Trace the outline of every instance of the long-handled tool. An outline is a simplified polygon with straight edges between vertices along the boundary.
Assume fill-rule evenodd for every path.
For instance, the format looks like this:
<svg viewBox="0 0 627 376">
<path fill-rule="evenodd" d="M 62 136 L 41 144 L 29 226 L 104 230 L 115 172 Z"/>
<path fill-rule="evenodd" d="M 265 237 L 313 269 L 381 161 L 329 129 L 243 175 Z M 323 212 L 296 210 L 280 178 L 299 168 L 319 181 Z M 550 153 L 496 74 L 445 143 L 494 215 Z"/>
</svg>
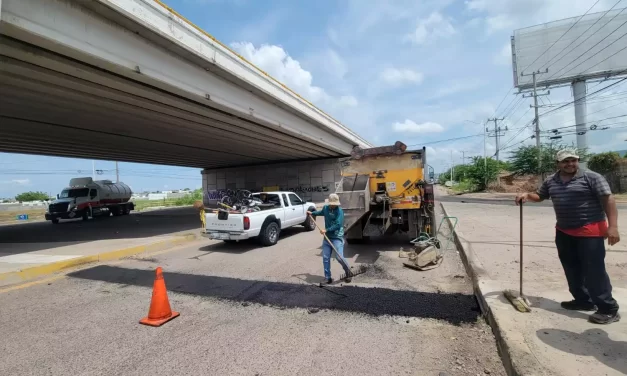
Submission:
<svg viewBox="0 0 627 376">
<path fill-rule="evenodd" d="M 323 235 L 325 239 L 335 253 L 336 259 L 342 267 L 345 273 L 340 276 L 339 280 L 344 280 L 348 278 L 351 278 L 357 275 L 365 273 L 367 271 L 367 267 L 365 265 L 361 265 L 357 270 L 352 270 L 348 265 L 344 259 L 339 253 L 331 241 L 325 233 Z M 317 229 L 320 230 L 319 226 L 315 220 L 312 215 L 312 219 Z"/>
<path fill-rule="evenodd" d="M 520 280 L 519 291 L 518 295 L 514 290 L 508 290 L 504 291 L 504 295 L 517 310 L 521 312 L 531 312 L 530 302 L 526 299 L 523 293 L 523 204 L 522 200 L 519 204 L 520 208 L 520 273 Z"/>
</svg>

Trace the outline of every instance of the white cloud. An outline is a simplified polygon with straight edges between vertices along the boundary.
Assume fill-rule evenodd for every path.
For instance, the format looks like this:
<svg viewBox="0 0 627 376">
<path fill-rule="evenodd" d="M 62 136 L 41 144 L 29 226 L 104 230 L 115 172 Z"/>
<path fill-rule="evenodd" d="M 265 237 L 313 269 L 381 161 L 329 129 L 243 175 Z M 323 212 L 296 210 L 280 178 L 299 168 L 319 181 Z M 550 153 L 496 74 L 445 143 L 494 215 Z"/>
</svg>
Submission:
<svg viewBox="0 0 627 376">
<path fill-rule="evenodd" d="M 10 185 L 24 185 L 22 186 L 30 185 L 31 182 L 30 179 L 14 179 L 10 180 L 2 181 L 0 182 L 1 184 Z"/>
<path fill-rule="evenodd" d="M 252 43 L 244 42 L 231 43 L 231 47 L 245 58 L 294 91 L 305 98 L 319 105 L 352 107 L 357 105 L 357 99 L 348 95 L 338 98 L 336 98 L 327 93 L 323 88 L 313 85 L 313 77 L 310 71 L 303 69 L 299 61 L 294 59 L 280 46 L 263 44 L 257 49 Z M 329 50 L 326 56 L 336 56 L 331 65 L 338 70 L 341 75 L 345 74 L 347 68 L 339 56 L 334 51 Z"/>
<path fill-rule="evenodd" d="M 407 119 L 403 123 L 397 122 L 393 124 L 393 130 L 396 132 L 426 133 L 436 133 L 444 131 L 444 129 L 439 123 L 431 122 L 426 122 L 418 124 L 411 120 Z"/>
<path fill-rule="evenodd" d="M 348 71 L 347 65 L 343 58 L 333 49 L 328 49 L 318 56 L 316 56 L 316 61 L 314 63 L 322 69 L 328 74 L 337 78 L 343 78 Z"/>
<path fill-rule="evenodd" d="M 340 41 L 337 33 L 335 29 L 331 28 L 328 28 L 327 31 L 327 35 L 329 39 L 333 44 L 338 45 L 340 44 Z"/>
<path fill-rule="evenodd" d="M 585 13 L 591 6 L 594 2 L 587 0 L 528 0 L 524 1 L 516 0 L 466 0 L 466 7 L 472 14 L 479 13 L 483 13 L 487 32 L 506 31 L 510 32 L 514 29 L 524 27 L 536 25 L 543 23 L 566 18 L 579 16 Z M 615 0 L 601 0 L 590 12 L 592 13 L 607 10 L 615 4 Z"/>
<path fill-rule="evenodd" d="M 355 107 L 359 105 L 358 101 L 355 97 L 351 96 L 341 96 L 339 100 L 341 106 L 346 107 Z"/>
<path fill-rule="evenodd" d="M 494 64 L 504 66 L 511 66 L 512 62 L 512 54 L 511 43 L 506 43 L 500 50 L 500 51 L 493 56 L 493 60 Z"/>
<path fill-rule="evenodd" d="M 486 82 L 482 80 L 476 79 L 470 79 L 466 80 L 456 80 L 448 82 L 442 87 L 437 90 L 434 95 L 429 98 L 431 99 L 436 99 L 445 97 L 464 92 L 474 90 L 486 84 Z"/>
<path fill-rule="evenodd" d="M 438 11 L 431 13 L 429 17 L 425 19 L 420 19 L 414 31 L 405 37 L 406 40 L 412 42 L 413 44 L 420 45 L 430 44 L 439 39 L 447 38 L 455 34 L 456 31 L 451 22 L 450 18 L 445 18 Z"/>
<path fill-rule="evenodd" d="M 424 77 L 422 73 L 414 71 L 409 69 L 385 68 L 381 73 L 380 78 L 385 82 L 391 85 L 416 84 L 422 83 Z"/>
</svg>

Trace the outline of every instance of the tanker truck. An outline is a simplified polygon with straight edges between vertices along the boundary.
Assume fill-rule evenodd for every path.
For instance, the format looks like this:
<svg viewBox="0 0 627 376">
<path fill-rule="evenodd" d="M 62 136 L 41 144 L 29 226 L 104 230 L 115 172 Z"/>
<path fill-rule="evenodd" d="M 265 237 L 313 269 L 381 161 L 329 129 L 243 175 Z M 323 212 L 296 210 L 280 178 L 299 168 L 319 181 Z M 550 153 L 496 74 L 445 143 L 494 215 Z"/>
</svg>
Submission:
<svg viewBox="0 0 627 376">
<path fill-rule="evenodd" d="M 109 180 L 94 180 L 90 177 L 72 178 L 68 187 L 63 190 L 49 206 L 45 216 L 46 220 L 50 220 L 54 224 L 58 224 L 60 219 L 74 219 L 81 218 L 85 221 L 96 216 L 112 216 L 128 215 L 134 208 L 134 203 L 130 201 L 132 193 L 130 187 L 123 183 L 115 183 Z"/>
<path fill-rule="evenodd" d="M 426 149 L 408 150 L 405 144 L 399 141 L 393 145 L 366 149 L 356 146 L 351 153 L 351 157 L 340 160 L 342 177 L 336 192 L 339 196 L 344 212 L 344 225 L 347 242 L 352 243 L 364 241 L 370 238 L 398 233 L 405 234 L 413 239 L 424 233 L 436 237 L 434 190 L 431 181 L 431 172 L 427 177 Z"/>
</svg>

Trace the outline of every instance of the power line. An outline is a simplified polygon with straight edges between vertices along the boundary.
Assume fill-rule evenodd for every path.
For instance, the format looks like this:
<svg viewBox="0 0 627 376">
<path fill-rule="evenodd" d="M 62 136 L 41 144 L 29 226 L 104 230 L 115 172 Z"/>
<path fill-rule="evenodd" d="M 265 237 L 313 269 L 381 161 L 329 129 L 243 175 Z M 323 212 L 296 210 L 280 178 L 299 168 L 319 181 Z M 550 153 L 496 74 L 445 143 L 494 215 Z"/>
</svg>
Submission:
<svg viewBox="0 0 627 376">
<path fill-rule="evenodd" d="M 573 63 L 590 51 L 602 42 L 609 37 L 624 25 L 627 24 L 627 20 L 619 26 L 610 33 L 603 38 L 594 45 L 580 55 L 569 63 L 557 71 L 549 77 L 546 79 L 548 80 L 554 77 L 560 72 L 566 68 L 569 65 Z M 606 25 L 614 19 L 618 14 L 612 18 Z M 603 49 L 592 55 L 592 57 L 599 53 L 599 52 L 603 50 Z M 566 72 L 569 72 L 573 69 L 570 70 Z M 606 45 L 606 47 L 604 49 L 608 47 Z M 586 61 L 590 59 L 588 57 L 588 59 Z M 617 40 L 620 39 L 619 37 Z"/>
<path fill-rule="evenodd" d="M 582 125 L 587 125 L 587 123 L 596 123 L 608 120 L 620 118 L 627 117 L 627 114 L 623 115 L 622 115 L 610 117 L 602 119 L 595 120 L 589 121 L 585 124 L 576 124 L 565 126 L 555 128 L 551 128 L 548 130 L 543 132 L 550 132 L 561 129 L 571 128 L 576 127 Z"/>
<path fill-rule="evenodd" d="M 602 88 L 592 93 L 587 94 L 580 98 L 576 100 L 574 100 L 554 109 L 550 110 L 547 111 L 541 114 L 540 115 L 540 116 L 544 116 L 550 113 L 554 112 L 583 100 L 586 98 L 603 91 L 606 90 L 611 87 L 621 83 L 627 80 L 627 78 L 624 78 L 620 80 Z"/>
<path fill-rule="evenodd" d="M 505 95 L 497 107 L 494 112 L 496 116 L 496 114 L 498 111 L 500 107 L 510 93 L 514 88 L 514 86 L 512 86 Z"/>
<path fill-rule="evenodd" d="M 445 142 L 458 140 L 471 138 L 474 137 L 482 136 L 485 134 L 483 133 L 478 133 L 480 134 L 475 134 L 471 135 L 458 137 L 454 138 L 444 139 L 442 140 L 430 141 L 418 144 L 412 144 L 408 145 L 409 147 L 418 146 L 428 145 L 431 144 Z M 508 131 L 520 129 L 521 128 L 508 128 Z"/>
<path fill-rule="evenodd" d="M 520 141 L 505 148 L 501 149 L 501 151 L 508 149 L 510 149 L 523 143 L 528 140 L 532 139 L 533 137 L 534 136 L 530 136 Z"/>
<path fill-rule="evenodd" d="M 575 26 L 575 25 L 597 5 L 600 0 L 597 0 L 589 9 L 572 24 L 568 30 L 567 30 L 550 46 L 531 63 L 521 70 L 521 73 L 525 73 L 523 72 L 532 65 L 545 54 Z"/>
<path fill-rule="evenodd" d="M 598 51 L 593 55 L 584 60 L 564 73 L 565 74 L 570 72 L 581 65 L 587 61 L 591 59 L 600 53 L 604 50 L 608 48 L 612 45 L 617 42 L 624 37 L 627 36 L 627 32 L 626 32 L 614 41 L 606 46 L 602 49 Z M 620 52 L 626 49 L 627 47 L 624 47 L 613 54 L 609 56 L 603 60 L 587 68 L 588 69 L 589 69 L 604 62 L 610 58 L 614 56 Z M 627 24 L 627 20 L 626 22 L 623 24 Z"/>
<path fill-rule="evenodd" d="M 505 113 L 516 100 L 520 98 L 516 95 L 509 104 L 505 107 L 504 112 Z M 502 115 L 501 117 L 503 117 Z M 496 114 L 496 111 L 495 112 Z"/>
<path fill-rule="evenodd" d="M 511 109 L 500 117 L 507 118 L 515 113 L 520 107 L 524 100 L 525 99 L 521 96 L 518 101 Z"/>
<path fill-rule="evenodd" d="M 428 142 L 426 142 L 419 144 L 413 144 L 407 146 L 417 146 L 426 145 L 444 142 L 466 139 L 474 137 L 483 136 L 483 133 L 479 134 L 477 134 L 459 137 L 446 139 Z"/>
<path fill-rule="evenodd" d="M 551 63 L 551 62 L 575 42 L 585 34 L 604 17 L 623 0 L 618 0 L 613 6 L 600 17 L 589 27 L 569 44 L 565 47 L 559 52 L 555 55 L 548 62 L 544 63 L 546 64 L 552 63 L 546 66 L 547 69 L 557 62 L 562 59 L 561 58 L 556 61 Z M 544 64 L 539 68 L 540 69 L 544 68 Z M 607 23 L 602 26 L 599 30 L 604 27 Z M 590 38 L 593 34 L 585 40 Z M 570 50 L 574 52 L 574 49 Z M 607 22 L 609 23 L 611 21 L 611 20 Z M 568 54 L 564 55 L 565 56 Z"/>
</svg>

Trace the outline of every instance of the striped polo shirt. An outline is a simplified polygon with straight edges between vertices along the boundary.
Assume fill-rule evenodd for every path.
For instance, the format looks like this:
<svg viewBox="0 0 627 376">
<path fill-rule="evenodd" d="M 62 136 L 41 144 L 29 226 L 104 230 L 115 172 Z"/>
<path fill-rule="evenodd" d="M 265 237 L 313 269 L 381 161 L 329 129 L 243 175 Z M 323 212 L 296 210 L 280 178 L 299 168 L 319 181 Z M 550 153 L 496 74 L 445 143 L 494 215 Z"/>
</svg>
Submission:
<svg viewBox="0 0 627 376">
<path fill-rule="evenodd" d="M 599 174 L 592 171 L 579 169 L 574 177 L 568 182 L 563 182 L 560 177 L 558 172 L 546 179 L 538 190 L 537 193 L 541 199 L 552 199 L 554 209 L 556 214 L 557 222 L 556 227 L 562 229 L 573 229 L 582 227 L 589 224 L 605 221 L 606 217 L 600 198 L 602 196 L 611 195 L 611 190 L 605 178 Z"/>
</svg>

